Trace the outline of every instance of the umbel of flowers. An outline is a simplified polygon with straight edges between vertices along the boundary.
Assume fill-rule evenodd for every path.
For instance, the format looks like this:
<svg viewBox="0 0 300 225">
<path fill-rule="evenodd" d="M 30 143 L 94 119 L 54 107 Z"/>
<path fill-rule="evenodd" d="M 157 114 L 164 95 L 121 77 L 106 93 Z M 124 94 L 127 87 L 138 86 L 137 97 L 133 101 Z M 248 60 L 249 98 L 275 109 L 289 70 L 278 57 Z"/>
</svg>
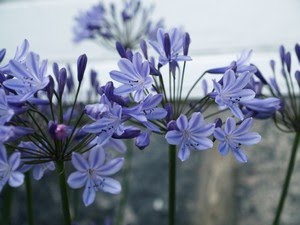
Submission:
<svg viewBox="0 0 300 225">
<path fill-rule="evenodd" d="M 86 11 L 81 13 L 75 18 L 76 24 L 74 27 L 74 41 L 79 42 L 85 40 L 92 40 L 97 43 L 113 49 L 116 41 L 120 42 L 124 47 L 132 49 L 137 48 L 139 43 L 142 38 L 151 38 L 155 37 L 158 28 L 163 26 L 163 21 L 162 19 L 156 22 L 150 19 L 154 10 L 154 6 L 144 6 L 141 0 L 127 0 L 123 2 L 122 8 L 118 8 L 116 4 L 112 2 L 108 5 L 104 4 L 104 2 L 100 2 Z"/>
<path fill-rule="evenodd" d="M 144 150 L 151 142 L 151 133 L 164 135 L 169 146 L 169 225 L 175 225 L 176 205 L 176 154 L 181 161 L 185 161 L 198 151 L 211 149 L 216 142 L 220 153 L 224 156 L 231 152 L 238 162 L 248 162 L 243 147 L 259 143 L 261 138 L 258 133 L 250 131 L 255 117 L 264 118 L 272 116 L 280 106 L 280 100 L 276 98 L 263 98 L 257 91 L 259 82 L 255 78 L 256 68 L 248 63 L 250 54 L 244 53 L 237 61 L 233 61 L 229 66 L 209 70 L 200 75 L 184 96 L 185 69 L 188 62 L 193 59 L 189 56 L 190 36 L 175 27 L 169 31 L 158 29 L 156 39 L 148 42 L 141 41 L 141 52 L 133 52 L 118 42 L 116 46 L 121 58 L 118 62 L 118 68 L 110 72 L 110 76 L 113 80 L 102 86 L 98 86 L 93 72 L 92 83 L 96 88 L 99 100 L 95 103 L 87 103 L 79 104 L 78 99 L 87 62 L 87 55 L 81 55 L 77 62 L 77 87 L 70 71 L 53 64 L 53 75 L 47 75 L 47 61 L 40 62 L 40 56 L 30 51 L 26 39 L 17 50 L 13 59 L 0 67 L 0 132 L 1 136 L 0 151 L 0 188 L 7 184 L 13 187 L 21 186 L 26 175 L 26 182 L 30 182 L 29 172 L 37 180 L 42 178 L 46 170 L 57 170 L 60 186 L 64 224 L 71 225 L 67 184 L 74 189 L 83 188 L 82 200 L 86 207 L 95 201 L 97 190 L 116 194 L 121 191 L 121 183 L 110 177 L 120 170 L 124 163 L 124 157 L 106 157 L 111 147 L 120 153 L 124 153 L 126 149 L 121 139 L 134 139 L 137 147 Z M 203 91 L 198 85 L 206 73 L 221 73 L 212 82 L 214 89 L 202 96 Z M 66 179 L 67 165 L 70 160 L 75 170 Z M 66 100 L 66 90 L 75 93 L 74 101 Z M 214 103 L 223 109 L 212 114 L 209 109 Z M 226 110 L 232 114 L 223 121 L 218 117 Z M 148 54 L 149 44 L 158 55 L 152 58 Z M 198 97 L 190 100 L 189 96 L 194 89 L 199 93 Z M 29 212 L 29 224 L 33 219 L 33 214 Z M 0 55 L 1 62 L 5 54 L 4 49 Z"/>
<path fill-rule="evenodd" d="M 280 56 L 280 61 L 279 65 L 273 60 L 270 61 L 270 65 L 274 76 L 267 81 L 261 74 L 259 75 L 263 78 L 261 86 L 266 86 L 273 97 L 280 99 L 280 108 L 273 117 L 275 124 L 279 130 L 283 132 L 292 133 L 295 135 L 292 147 L 291 149 L 289 162 L 281 194 L 275 216 L 273 221 L 273 225 L 279 225 L 281 216 L 288 191 L 290 181 L 294 168 L 297 153 L 300 141 L 300 72 L 299 68 L 300 60 L 300 45 L 296 43 L 295 47 L 296 59 L 296 63 L 292 64 L 292 54 L 283 47 L 282 45 L 279 50 Z M 292 69 L 292 65 L 298 65 L 298 67 L 294 72 Z"/>
</svg>

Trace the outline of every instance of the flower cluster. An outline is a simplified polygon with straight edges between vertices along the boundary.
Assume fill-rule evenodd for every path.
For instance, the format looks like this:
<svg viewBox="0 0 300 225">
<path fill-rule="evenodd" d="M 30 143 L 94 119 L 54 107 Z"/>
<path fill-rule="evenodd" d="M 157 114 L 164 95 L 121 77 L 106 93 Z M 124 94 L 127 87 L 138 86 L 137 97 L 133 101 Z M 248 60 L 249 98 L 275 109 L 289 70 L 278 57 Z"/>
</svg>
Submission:
<svg viewBox="0 0 300 225">
<path fill-rule="evenodd" d="M 80 13 L 75 19 L 77 24 L 74 27 L 74 41 L 77 42 L 87 39 L 93 40 L 97 43 L 102 43 L 104 46 L 114 48 L 115 42 L 119 42 L 126 48 L 132 49 L 137 47 L 141 39 L 145 37 L 150 38 L 156 35 L 156 32 L 158 28 L 163 26 L 163 21 L 153 22 L 150 18 L 154 8 L 153 6 L 148 7 L 144 6 L 140 0 L 125 0 L 120 10 L 115 3 L 111 3 L 108 8 L 102 1 L 85 12 Z"/>
<path fill-rule="evenodd" d="M 96 134 L 87 126 L 84 105 L 78 102 L 78 98 L 87 63 L 87 55 L 81 55 L 77 62 L 77 89 L 70 68 L 61 68 L 54 62 L 53 67 L 53 75 L 49 75 L 47 61 L 41 60 L 39 55 L 33 52 L 29 52 L 29 42 L 25 39 L 21 46 L 17 48 L 15 56 L 6 64 L 0 65 L 0 132 L 1 136 L 0 143 L 0 191 L 6 183 L 13 187 L 22 185 L 25 173 L 32 173 L 34 179 L 39 180 L 44 176 L 45 172 L 57 170 L 61 174 L 66 172 L 66 164 L 71 160 L 73 165 L 78 171 L 71 174 L 68 180 L 69 185 L 73 188 L 81 187 L 85 184 L 85 190 L 83 194 L 84 205 L 89 205 L 95 200 L 95 191 L 101 190 L 115 194 L 121 191 L 120 183 L 109 177 L 121 169 L 123 162 L 123 157 L 112 158 L 107 156 L 109 148 L 117 148 L 118 152 L 124 153 L 126 148 L 123 142 L 110 136 L 105 136 L 105 140 L 96 139 Z M 75 92 L 75 98 L 70 102 L 71 95 L 65 95 L 65 92 Z M 5 55 L 5 50 L 1 50 L 1 62 Z M 119 109 L 115 107 L 111 108 L 112 114 Z M 98 85 L 94 74 L 94 88 Z"/>
<path fill-rule="evenodd" d="M 276 64 L 275 60 L 271 60 L 270 63 L 273 73 L 273 77 L 269 81 L 263 84 L 268 85 L 270 93 L 276 98 L 280 98 L 280 108 L 274 116 L 274 120 L 277 127 L 281 130 L 285 132 L 289 132 L 300 133 L 300 105 L 299 101 L 300 93 L 300 72 L 299 67 L 293 73 L 292 68 L 292 54 L 285 50 L 284 46 L 281 46 L 279 50 L 281 63 L 279 69 L 276 68 Z M 296 43 L 295 47 L 295 51 L 298 63 L 300 63 L 300 45 Z M 278 69 L 281 74 L 276 76 Z"/>
<path fill-rule="evenodd" d="M 179 145 L 178 158 L 183 161 L 189 158 L 191 150 L 207 150 L 212 148 L 215 140 L 220 141 L 219 150 L 221 155 L 226 155 L 230 149 L 237 160 L 246 163 L 247 159 L 240 145 L 252 145 L 260 142 L 260 135 L 249 131 L 253 123 L 252 117 L 265 113 L 265 117 L 273 115 L 279 107 L 280 101 L 276 98 L 262 98 L 257 91 L 257 82 L 254 77 L 257 70 L 255 66 L 249 64 L 249 59 L 251 52 L 245 53 L 236 61 L 225 67 L 208 70 L 200 76 L 184 98 L 183 87 L 186 63 L 192 59 L 188 54 L 190 42 L 190 36 L 179 29 L 175 28 L 169 31 L 158 29 L 156 40 L 150 40 L 149 43 L 158 55 L 158 59 L 148 56 L 148 43 L 143 40 L 140 45 L 142 52 L 133 52 L 118 44 L 117 49 L 121 57 L 118 63 L 119 70 L 110 71 L 110 76 L 117 84 L 110 82 L 103 86 L 99 92 L 101 96 L 100 104 L 86 106 L 86 113 L 95 121 L 82 129 L 96 134 L 100 143 L 104 141 L 109 137 L 120 137 L 135 138 L 135 145 L 142 150 L 150 144 L 151 133 L 165 135 L 166 141 L 171 145 Z M 205 73 L 222 73 L 223 77 L 219 80 L 213 79 L 214 89 L 204 97 L 199 95 L 199 98 L 188 103 L 190 93 L 194 90 Z M 208 117 L 224 112 L 211 113 L 208 107 L 215 101 L 221 107 L 231 110 L 232 116 L 227 119 L 223 131 L 221 123 L 204 122 Z M 163 75 L 164 66 L 168 66 L 169 75 Z M 183 70 L 180 69 L 180 62 L 184 63 Z M 165 83 L 169 83 L 168 90 Z"/>
</svg>

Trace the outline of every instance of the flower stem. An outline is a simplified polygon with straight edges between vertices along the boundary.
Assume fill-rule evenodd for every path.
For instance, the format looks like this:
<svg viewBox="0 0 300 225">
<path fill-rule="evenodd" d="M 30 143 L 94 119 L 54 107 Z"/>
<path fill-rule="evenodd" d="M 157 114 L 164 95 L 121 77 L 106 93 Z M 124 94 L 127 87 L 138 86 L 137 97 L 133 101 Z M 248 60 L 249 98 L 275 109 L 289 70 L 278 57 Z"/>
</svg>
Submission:
<svg viewBox="0 0 300 225">
<path fill-rule="evenodd" d="M 57 164 L 57 171 L 59 176 L 60 194 L 61 194 L 62 208 L 64 220 L 64 225 L 71 225 L 71 219 L 70 215 L 69 204 L 67 188 L 65 175 L 64 166 L 64 162 L 62 161 L 58 161 Z"/>
<path fill-rule="evenodd" d="M 169 145 L 169 190 L 168 209 L 169 213 L 168 218 L 169 219 L 168 224 L 171 225 L 175 225 L 176 209 L 176 146 L 174 145 Z"/>
<path fill-rule="evenodd" d="M 26 173 L 25 178 L 26 193 L 27 201 L 27 213 L 28 225 L 34 225 L 33 202 L 32 189 L 32 185 L 30 175 L 30 173 Z"/>
<path fill-rule="evenodd" d="M 297 132 L 295 136 L 293 144 L 287 171 L 283 187 L 280 198 L 279 203 L 277 208 L 275 217 L 273 223 L 273 225 L 279 225 L 281 213 L 282 213 L 283 208 L 288 191 L 289 186 L 292 173 L 293 173 L 294 166 L 296 158 L 297 149 L 300 141 L 300 132 Z"/>
<path fill-rule="evenodd" d="M 122 189 L 122 194 L 120 199 L 119 206 L 117 213 L 116 221 L 116 225 L 120 225 L 124 224 L 124 220 L 125 210 L 128 199 L 128 197 L 130 189 L 130 178 L 132 166 L 132 161 L 133 153 L 131 148 L 132 147 L 128 148 L 125 160 L 126 162 L 123 172 Z M 133 145 L 133 143 L 131 142 L 129 143 Z"/>
</svg>

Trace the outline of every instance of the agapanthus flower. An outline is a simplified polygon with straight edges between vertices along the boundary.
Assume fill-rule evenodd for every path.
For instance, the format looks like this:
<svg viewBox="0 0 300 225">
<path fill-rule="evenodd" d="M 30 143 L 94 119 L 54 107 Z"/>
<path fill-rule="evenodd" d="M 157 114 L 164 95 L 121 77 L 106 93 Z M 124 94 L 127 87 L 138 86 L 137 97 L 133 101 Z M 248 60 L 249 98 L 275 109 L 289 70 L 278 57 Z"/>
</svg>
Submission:
<svg viewBox="0 0 300 225">
<path fill-rule="evenodd" d="M 158 26 L 163 26 L 162 20 L 156 23 L 151 20 L 152 13 L 154 8 L 152 7 L 143 7 L 141 0 L 125 0 L 121 8 L 116 7 L 115 3 L 111 3 L 108 7 L 101 2 L 81 14 L 75 18 L 76 22 L 76 26 L 74 28 L 75 38 L 73 39 L 77 42 L 87 39 L 90 39 L 105 45 L 105 47 L 114 47 L 115 42 L 120 42 L 127 49 L 131 49 L 136 48 L 141 39 L 152 35 L 154 31 L 156 32 Z"/>
<path fill-rule="evenodd" d="M 12 187 L 17 187 L 22 185 L 24 180 L 24 175 L 20 172 L 18 170 L 21 160 L 21 153 L 19 152 L 14 152 L 8 159 L 6 150 L 3 144 L 0 144 L 0 193 L 7 182 Z"/>
<path fill-rule="evenodd" d="M 86 125 L 82 128 L 84 132 L 97 134 L 98 138 L 98 142 L 99 144 L 103 144 L 115 133 L 119 134 L 120 135 L 124 132 L 124 128 L 122 125 L 122 107 L 119 105 L 115 103 L 111 105 L 109 104 L 104 104 L 98 103 L 100 104 L 88 105 L 86 108 L 86 112 L 90 117 L 91 118 L 95 120 L 95 122 Z"/>
<path fill-rule="evenodd" d="M 80 188 L 85 186 L 83 194 L 83 203 L 87 206 L 93 203 L 96 197 L 96 192 L 100 190 L 106 192 L 113 194 L 117 194 L 121 192 L 121 187 L 120 183 L 116 179 L 108 177 L 118 172 L 122 167 L 124 162 L 124 158 L 115 158 L 110 161 L 106 162 L 105 159 L 105 153 L 103 149 L 99 148 L 95 148 L 90 151 L 87 159 L 82 155 L 75 152 L 72 155 L 72 162 L 73 166 L 78 170 L 70 174 L 67 181 L 70 187 L 75 188 Z"/>
<path fill-rule="evenodd" d="M 282 102 L 279 98 L 270 97 L 262 99 L 260 98 L 256 98 L 246 101 L 242 102 L 241 105 L 245 105 L 245 109 L 242 109 L 244 114 L 258 119 L 264 119 L 272 117 L 278 110 L 280 110 Z"/>
<path fill-rule="evenodd" d="M 201 113 L 197 112 L 192 114 L 190 121 L 185 115 L 181 115 L 176 121 L 177 129 L 175 130 L 168 131 L 165 137 L 168 143 L 172 145 L 179 145 L 179 149 L 178 156 L 180 160 L 184 161 L 189 158 L 191 150 L 206 150 L 212 148 L 213 142 L 208 138 L 214 131 L 214 124 L 212 123 L 205 124 L 204 119 Z"/>
<path fill-rule="evenodd" d="M 78 42 L 88 38 L 95 39 L 96 39 L 98 35 L 100 35 L 104 37 L 110 39 L 111 35 L 109 31 L 109 25 L 106 19 L 106 15 L 107 13 L 103 3 L 98 3 L 98 4 L 92 7 L 87 11 L 82 13 L 78 16 L 75 19 L 77 23 L 77 24 L 74 28 L 74 34 L 75 32 L 74 41 Z"/>
<path fill-rule="evenodd" d="M 299 102 L 300 88 L 300 84 L 299 80 L 300 77 L 299 66 L 294 73 L 292 70 L 292 62 L 291 53 L 286 51 L 282 45 L 280 48 L 281 69 L 280 67 L 281 76 L 285 81 L 281 84 L 278 83 L 279 76 L 275 76 L 276 72 L 276 64 L 274 60 L 271 60 L 271 65 L 274 75 L 270 80 L 268 84 L 271 93 L 273 97 L 279 98 L 281 102 L 281 108 L 277 112 L 274 117 L 275 125 L 281 130 L 285 132 L 300 132 L 300 106 Z M 299 62 L 300 60 L 300 48 L 298 44 L 295 45 L 295 51 Z"/>
<path fill-rule="evenodd" d="M 183 33 L 180 29 L 176 28 L 174 28 L 167 32 L 162 29 L 158 29 L 157 34 L 157 40 L 155 41 L 149 41 L 150 44 L 159 55 L 159 62 L 161 66 L 165 65 L 169 63 L 170 67 L 171 70 L 174 71 L 178 64 L 178 61 L 187 61 L 191 60 L 191 56 L 183 55 L 183 49 L 185 33 Z"/>
<path fill-rule="evenodd" d="M 5 92 L 3 91 L 5 90 L 0 89 L 0 125 L 3 125 L 11 119 L 15 113 L 14 111 L 8 104 Z"/>
<path fill-rule="evenodd" d="M 247 157 L 241 147 L 243 145 L 249 146 L 250 145 L 256 144 L 261 141 L 261 136 L 255 132 L 249 132 L 249 131 L 253 125 L 253 119 L 249 118 L 245 119 L 237 128 L 234 118 L 228 117 L 226 121 L 223 129 L 219 127 L 215 128 L 214 136 L 220 143 L 218 147 L 218 150 L 221 155 L 224 156 L 228 154 L 229 150 L 231 150 L 236 159 L 241 162 L 247 162 Z"/>
<path fill-rule="evenodd" d="M 11 60 L 9 64 L 10 71 L 11 71 L 14 77 L 13 79 L 8 79 L 2 83 L 4 86 L 15 91 L 20 97 L 20 101 L 26 100 L 33 96 L 37 91 L 41 90 L 46 87 L 49 82 L 49 78 L 46 74 L 47 70 L 47 61 L 43 60 L 40 66 L 40 59 L 39 55 L 35 54 L 36 53 L 30 52 L 26 58 L 25 65 L 15 60 Z"/>
<path fill-rule="evenodd" d="M 215 101 L 218 105 L 228 107 L 234 115 L 238 118 L 242 120 L 244 116 L 240 107 L 240 103 L 253 99 L 255 96 L 255 92 L 250 89 L 246 89 L 245 87 L 249 82 L 252 75 L 250 72 L 245 72 L 237 76 L 233 70 L 227 70 L 223 77 L 223 84 L 221 84 L 215 80 L 213 80 L 215 91 L 211 93 L 211 97 L 215 98 Z"/>
<path fill-rule="evenodd" d="M 137 103 L 145 98 L 144 90 L 152 86 L 153 81 L 152 77 L 149 75 L 150 71 L 149 65 L 148 61 L 142 61 L 142 57 L 140 53 L 135 53 L 132 59 L 132 63 L 130 60 L 123 58 L 119 60 L 118 64 L 120 71 L 113 70 L 110 73 L 111 78 L 123 84 L 119 87 L 114 90 L 115 94 L 119 95 L 123 95 L 131 93 L 134 93 L 134 99 Z"/>
<path fill-rule="evenodd" d="M 229 66 L 211 69 L 207 70 L 206 72 L 214 74 L 221 74 L 225 73 L 228 69 L 236 71 L 236 73 L 242 73 L 247 71 L 253 73 L 257 72 L 257 68 L 253 65 L 250 64 L 250 59 L 252 54 L 252 50 L 249 51 L 243 50 L 241 54 L 236 61 L 233 61 Z"/>
<path fill-rule="evenodd" d="M 14 56 L 13 59 L 14 60 L 22 64 L 26 61 L 26 58 L 28 54 L 29 50 L 29 44 L 28 40 L 25 39 L 22 43 L 20 47 L 19 45 L 17 48 Z M 12 72 L 10 68 L 9 62 L 8 64 L 1 66 L 0 67 L 0 71 L 5 74 L 11 74 Z"/>
<path fill-rule="evenodd" d="M 5 143 L 9 141 L 12 141 L 24 136 L 31 134 L 34 132 L 33 129 L 32 129 L 28 127 L 8 126 L 0 125 L 0 144 Z"/>
</svg>

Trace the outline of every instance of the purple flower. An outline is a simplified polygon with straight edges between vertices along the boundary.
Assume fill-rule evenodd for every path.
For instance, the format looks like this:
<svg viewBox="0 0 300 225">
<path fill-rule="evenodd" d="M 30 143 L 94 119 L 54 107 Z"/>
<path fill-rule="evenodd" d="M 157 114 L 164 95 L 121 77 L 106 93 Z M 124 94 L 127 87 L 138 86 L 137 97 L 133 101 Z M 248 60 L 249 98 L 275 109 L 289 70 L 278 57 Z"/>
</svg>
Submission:
<svg viewBox="0 0 300 225">
<path fill-rule="evenodd" d="M 21 161 L 20 158 L 21 154 L 18 152 L 13 153 L 8 160 L 6 150 L 3 144 L 0 144 L 0 192 L 1 192 L 5 184 L 8 182 L 11 187 L 17 187 L 22 185 L 24 180 L 24 176 L 21 172 L 17 171 Z"/>
<path fill-rule="evenodd" d="M 114 90 L 115 94 L 119 95 L 123 95 L 135 92 L 134 93 L 134 99 L 137 103 L 145 98 L 144 90 L 152 86 L 153 81 L 152 77 L 149 76 L 150 70 L 148 61 L 142 61 L 142 57 L 140 53 L 135 53 L 132 58 L 132 62 L 125 58 L 119 60 L 118 64 L 120 71 L 115 70 L 110 72 L 111 78 L 123 84 L 119 87 Z"/>
<path fill-rule="evenodd" d="M 281 107 L 281 100 L 277 98 L 271 97 L 263 99 L 256 98 L 240 103 L 245 106 L 246 110 L 247 115 L 248 114 L 250 113 L 252 117 L 260 119 L 264 119 L 269 118 L 275 114 L 277 110 L 279 110 Z"/>
<path fill-rule="evenodd" d="M 251 65 L 249 64 L 252 53 L 252 50 L 249 51 L 243 50 L 240 56 L 237 60 L 232 62 L 229 66 L 211 69 L 207 70 L 206 72 L 214 74 L 222 74 L 226 72 L 226 71 L 230 69 L 236 71 L 236 73 L 242 73 L 247 71 L 253 73 L 254 73 L 258 70 L 257 69 L 254 65 Z"/>
<path fill-rule="evenodd" d="M 177 130 L 172 130 L 167 132 L 166 137 L 167 142 L 172 145 L 180 145 L 179 149 L 178 156 L 180 160 L 184 161 L 189 158 L 190 150 L 206 150 L 212 148 L 213 142 L 208 138 L 214 131 L 214 123 L 204 124 L 204 120 L 202 114 L 199 112 L 193 113 L 189 122 L 185 115 L 182 115 L 176 120 Z"/>
<path fill-rule="evenodd" d="M 256 144 L 261 141 L 261 136 L 255 132 L 249 132 L 249 130 L 253 125 L 253 119 L 249 118 L 245 119 L 236 129 L 236 123 L 233 118 L 229 117 L 226 121 L 225 125 L 224 130 L 219 127 L 215 129 L 214 136 L 220 143 L 218 147 L 219 153 L 223 156 L 227 155 L 230 149 L 234 155 L 237 160 L 241 162 L 247 162 L 247 158 L 242 149 L 241 150 L 241 145 L 247 145 L 245 146 Z"/>
<path fill-rule="evenodd" d="M 62 140 L 66 139 L 70 134 L 72 129 L 68 126 L 64 124 L 59 124 L 55 122 L 51 121 L 49 121 L 48 126 L 48 130 L 50 134 L 53 139 Z"/>
<path fill-rule="evenodd" d="M 24 63 L 28 54 L 29 48 L 29 44 L 28 40 L 25 39 L 20 47 L 18 46 L 15 54 L 13 58 L 13 60 L 14 60 L 22 64 Z M 7 64 L 3 66 L 0 66 L 0 70 L 1 72 L 6 74 L 10 74 L 12 73 L 9 64 Z"/>
<path fill-rule="evenodd" d="M 227 70 L 223 77 L 223 86 L 215 80 L 213 80 L 214 87 L 216 91 L 210 94 L 210 96 L 215 98 L 215 102 L 219 105 L 228 107 L 234 115 L 238 118 L 242 120 L 244 117 L 239 104 L 243 102 L 255 98 L 255 92 L 250 89 L 243 89 L 249 82 L 252 75 L 248 72 L 245 72 L 236 77 L 235 73 L 231 70 Z"/>
<path fill-rule="evenodd" d="M 49 78 L 46 74 L 47 66 L 47 61 L 43 60 L 40 67 L 39 62 L 39 55 L 35 54 L 36 53 L 31 52 L 26 58 L 25 64 L 21 64 L 21 63 L 15 60 L 11 60 L 9 64 L 10 69 L 14 77 L 13 79 L 9 79 L 3 82 L 3 85 L 8 88 L 16 91 L 16 92 L 20 97 L 20 101 L 26 100 L 33 96 L 37 91 L 41 90 L 46 87 L 49 82 Z"/>
<path fill-rule="evenodd" d="M 77 42 L 82 41 L 82 40 L 91 38 L 92 39 L 96 39 L 98 35 L 100 35 L 104 37 L 109 39 L 111 36 L 110 30 L 110 26 L 106 18 L 106 11 L 104 7 L 103 3 L 99 3 L 87 11 L 82 13 L 77 17 L 75 19 L 77 24 L 74 27 L 74 35 L 75 33 L 74 41 Z"/>
<path fill-rule="evenodd" d="M 87 159 L 82 155 L 74 152 L 72 155 L 72 162 L 73 166 L 78 170 L 70 175 L 67 181 L 70 187 L 75 189 L 85 186 L 83 194 L 83 201 L 86 207 L 87 206 L 93 203 L 96 197 L 96 191 L 102 190 L 102 191 L 111 193 L 112 194 L 116 194 L 120 193 L 121 189 L 120 183 L 116 180 L 109 177 L 108 176 L 112 175 L 119 171 L 122 167 L 124 162 L 124 158 L 117 158 L 110 160 L 112 161 L 105 162 L 105 153 L 103 149 L 99 148 L 95 148 L 90 151 Z"/>
<path fill-rule="evenodd" d="M 124 129 L 121 123 L 122 123 L 122 107 L 114 102 L 111 106 L 111 104 L 105 104 L 99 103 L 101 104 L 88 105 L 85 109 L 86 112 L 95 122 L 85 125 L 82 129 L 84 132 L 89 133 L 93 133 L 97 134 L 98 138 L 98 143 L 101 144 L 105 144 L 114 133 L 118 134 L 116 135 L 121 135 L 124 131 Z M 102 97 L 105 98 L 105 96 Z"/>
<path fill-rule="evenodd" d="M 190 57 L 186 55 L 182 55 L 182 53 L 185 41 L 186 34 L 182 32 L 177 28 L 172 28 L 169 33 L 166 32 L 162 29 L 158 29 L 157 34 L 157 40 L 156 42 L 152 41 L 149 41 L 150 44 L 159 55 L 159 62 L 162 66 L 167 64 L 168 62 L 169 64 L 171 69 L 173 72 L 178 64 L 178 61 L 188 61 L 192 59 Z M 185 47 L 185 53 L 186 51 L 186 45 Z"/>
<path fill-rule="evenodd" d="M 150 134 L 152 134 L 148 131 L 146 131 L 141 133 L 140 134 L 137 138 L 136 137 L 135 144 L 140 150 L 142 150 L 148 146 L 149 146 L 150 142 Z"/>
<path fill-rule="evenodd" d="M 30 128 L 24 127 L 10 126 L 6 126 L 0 125 L 0 144 L 15 140 L 23 136 L 33 133 L 33 130 Z"/>
<path fill-rule="evenodd" d="M 10 121 L 10 120 L 15 113 L 13 109 L 9 106 L 7 102 L 6 95 L 3 89 L 0 89 L 0 125 L 4 125 L 6 122 Z"/>
</svg>

